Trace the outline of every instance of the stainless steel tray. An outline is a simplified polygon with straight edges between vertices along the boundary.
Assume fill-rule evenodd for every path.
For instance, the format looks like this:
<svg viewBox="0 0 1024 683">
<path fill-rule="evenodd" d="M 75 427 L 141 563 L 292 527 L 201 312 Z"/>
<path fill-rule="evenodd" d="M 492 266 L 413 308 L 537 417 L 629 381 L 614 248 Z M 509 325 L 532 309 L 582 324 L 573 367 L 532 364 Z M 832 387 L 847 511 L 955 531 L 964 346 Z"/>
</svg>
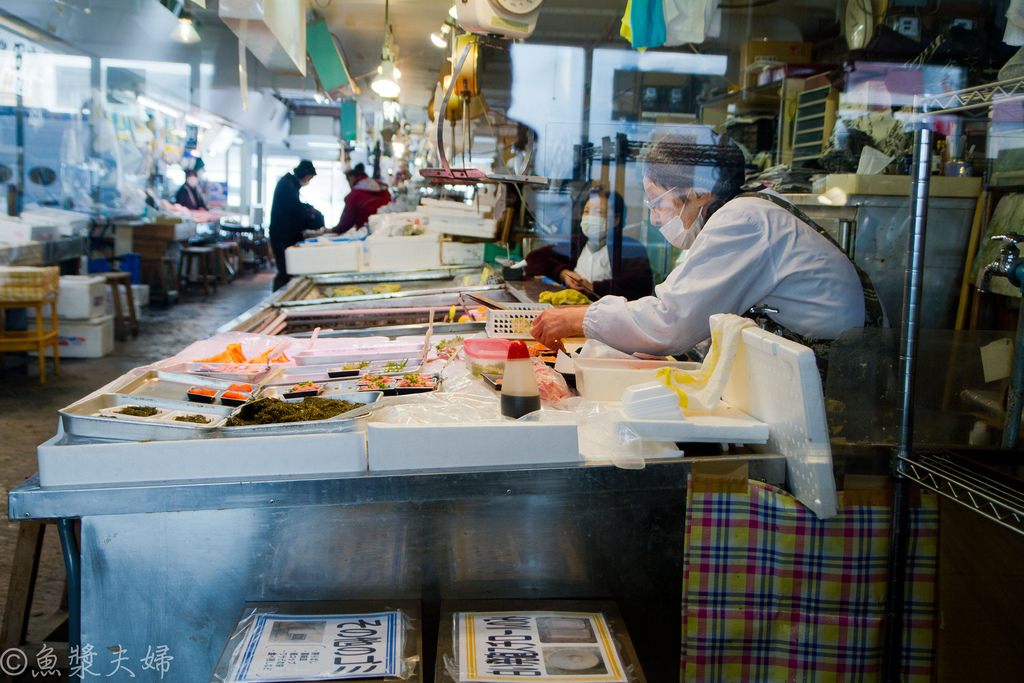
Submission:
<svg viewBox="0 0 1024 683">
<path fill-rule="evenodd" d="M 77 436 L 130 441 L 156 441 L 206 438 L 217 435 L 217 425 L 235 409 L 227 406 L 199 404 L 148 397 L 111 393 L 106 393 L 79 401 L 59 411 L 65 433 Z M 102 410 L 127 405 L 146 405 L 161 409 L 166 413 L 154 418 L 138 418 L 103 416 Z M 170 422 L 163 419 L 167 414 L 180 411 L 204 415 L 215 419 L 210 425 Z"/>
<path fill-rule="evenodd" d="M 195 386 L 204 386 L 222 390 L 227 389 L 232 385 L 240 382 L 202 375 L 164 371 L 150 371 L 121 385 L 116 386 L 111 389 L 111 393 L 123 394 L 138 397 L 146 397 L 158 399 L 171 400 L 193 405 L 188 399 L 186 393 L 189 388 Z"/>
<path fill-rule="evenodd" d="M 331 433 L 351 431 L 356 428 L 359 419 L 368 415 L 380 407 L 381 391 L 365 391 L 330 395 L 321 395 L 321 398 L 326 398 L 364 404 L 363 408 L 358 408 L 329 419 L 300 422 L 231 427 L 223 426 L 219 428 L 223 435 L 233 437 L 252 436 L 287 435 L 314 433 Z M 287 402 L 298 403 L 304 399 L 281 399 Z M 234 409 L 240 412 L 245 406 Z"/>
<path fill-rule="evenodd" d="M 324 391 L 318 395 L 323 398 L 336 398 L 341 395 L 345 395 L 357 392 L 358 388 L 358 380 L 354 378 L 349 380 L 339 380 L 321 381 L 317 383 L 324 387 Z M 286 384 L 276 384 L 264 386 L 258 393 L 258 398 L 278 398 L 286 401 L 284 394 L 288 392 L 295 384 L 294 382 Z"/>
</svg>

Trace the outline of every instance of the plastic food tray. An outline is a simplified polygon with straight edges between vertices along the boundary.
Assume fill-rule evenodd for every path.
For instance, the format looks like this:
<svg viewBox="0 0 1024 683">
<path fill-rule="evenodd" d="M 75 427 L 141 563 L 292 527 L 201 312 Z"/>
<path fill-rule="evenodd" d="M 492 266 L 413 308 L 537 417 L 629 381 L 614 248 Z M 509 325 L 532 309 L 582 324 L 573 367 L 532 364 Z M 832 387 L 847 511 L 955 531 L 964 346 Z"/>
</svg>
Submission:
<svg viewBox="0 0 1024 683">
<path fill-rule="evenodd" d="M 232 437 L 345 432 L 355 429 L 358 419 L 366 416 L 378 407 L 382 393 L 378 391 L 366 391 L 322 396 L 327 399 L 347 401 L 354 403 L 365 404 L 361 407 L 329 419 L 298 422 L 231 427 L 225 426 L 220 427 L 220 431 L 226 436 Z M 290 403 L 299 403 L 304 399 L 280 399 Z M 244 408 L 239 407 L 231 414 Z"/>
<path fill-rule="evenodd" d="M 486 314 L 485 330 L 489 337 L 495 337 L 509 339 L 533 339 L 530 330 L 534 320 L 540 312 L 551 307 L 549 304 L 508 303 L 503 305 L 508 308 L 504 310 L 487 309 Z"/>
<path fill-rule="evenodd" d="M 142 396 L 131 396 L 123 394 L 106 393 L 79 401 L 59 411 L 65 433 L 77 436 L 130 441 L 154 441 L 183 440 L 209 437 L 216 434 L 216 428 L 234 409 L 226 406 L 203 404 L 190 404 L 185 401 L 174 401 Z M 126 405 L 144 405 L 158 408 L 162 413 L 151 418 L 116 415 L 110 412 Z M 173 421 L 173 415 L 182 413 L 199 414 L 213 418 L 212 422 L 206 425 Z"/>
</svg>

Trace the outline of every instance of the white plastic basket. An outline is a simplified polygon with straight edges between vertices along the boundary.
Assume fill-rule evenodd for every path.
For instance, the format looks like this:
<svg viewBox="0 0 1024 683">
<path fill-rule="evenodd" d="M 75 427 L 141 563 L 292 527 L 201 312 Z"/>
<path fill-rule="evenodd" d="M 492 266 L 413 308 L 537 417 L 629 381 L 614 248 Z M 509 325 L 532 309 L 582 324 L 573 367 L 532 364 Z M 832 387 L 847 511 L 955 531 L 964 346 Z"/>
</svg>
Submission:
<svg viewBox="0 0 1024 683">
<path fill-rule="evenodd" d="M 485 329 L 489 337 L 493 337 L 509 339 L 532 339 L 530 332 L 534 319 L 541 311 L 551 307 L 551 304 L 510 303 L 502 305 L 508 306 L 508 310 L 501 310 L 487 309 Z"/>
</svg>

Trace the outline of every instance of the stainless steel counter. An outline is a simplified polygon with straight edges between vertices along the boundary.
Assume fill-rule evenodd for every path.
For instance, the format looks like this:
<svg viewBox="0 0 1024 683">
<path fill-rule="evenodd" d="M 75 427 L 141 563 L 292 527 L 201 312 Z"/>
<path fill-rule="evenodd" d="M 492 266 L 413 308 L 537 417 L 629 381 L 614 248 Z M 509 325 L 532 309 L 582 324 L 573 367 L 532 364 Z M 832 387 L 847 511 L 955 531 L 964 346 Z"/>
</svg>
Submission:
<svg viewBox="0 0 1024 683">
<path fill-rule="evenodd" d="M 119 645 L 133 660 L 162 644 L 174 658 L 165 681 L 207 681 L 243 602 L 272 600 L 419 599 L 423 604 L 427 671 L 431 670 L 440 599 L 611 598 L 619 604 L 649 681 L 675 680 L 678 675 L 680 599 L 687 477 L 695 459 L 649 463 L 643 470 L 626 470 L 602 465 L 338 477 L 333 479 L 202 483 L 44 490 L 33 477 L 9 493 L 11 519 L 81 518 L 80 548 L 70 549 L 81 565 L 81 644 L 104 654 Z M 713 458 L 750 462 L 751 477 L 782 485 L 786 475 L 783 457 L 747 455 Z M 159 672 L 135 667 L 133 681 L 159 681 Z"/>
</svg>

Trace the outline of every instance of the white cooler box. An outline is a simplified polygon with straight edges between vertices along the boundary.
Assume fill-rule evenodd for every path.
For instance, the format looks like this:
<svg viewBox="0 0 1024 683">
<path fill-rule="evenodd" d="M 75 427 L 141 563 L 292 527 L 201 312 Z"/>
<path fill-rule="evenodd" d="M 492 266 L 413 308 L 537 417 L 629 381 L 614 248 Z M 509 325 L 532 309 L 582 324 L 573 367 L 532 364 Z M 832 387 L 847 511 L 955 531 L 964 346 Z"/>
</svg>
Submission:
<svg viewBox="0 0 1024 683">
<path fill-rule="evenodd" d="M 112 315 L 84 320 L 69 320 L 57 319 L 60 354 L 61 358 L 96 358 L 108 355 L 114 351 L 114 325 Z M 28 328 L 35 330 L 35 320 L 31 316 L 28 321 Z M 47 347 L 44 353 L 48 356 L 52 356 L 52 347 Z"/>
<path fill-rule="evenodd" d="M 484 258 L 484 243 L 465 243 L 459 242 L 445 241 L 441 243 L 441 263 L 444 265 L 464 265 L 479 266 L 483 264 Z"/>
<path fill-rule="evenodd" d="M 61 276 L 57 304 L 57 314 L 59 319 L 72 320 L 85 320 L 106 315 L 105 302 L 105 292 L 106 286 L 104 277 L 88 276 Z M 43 316 L 49 318 L 49 307 L 43 307 Z"/>
<path fill-rule="evenodd" d="M 366 270 L 371 272 L 441 267 L 440 238 L 435 232 L 418 236 L 383 237 L 377 238 L 371 237 L 365 240 L 366 258 Z"/>
<path fill-rule="evenodd" d="M 290 275 L 298 275 L 341 272 L 352 272 L 360 270 L 360 264 L 362 260 L 362 241 L 325 242 L 312 242 L 290 247 L 285 250 L 286 267 Z"/>
</svg>

